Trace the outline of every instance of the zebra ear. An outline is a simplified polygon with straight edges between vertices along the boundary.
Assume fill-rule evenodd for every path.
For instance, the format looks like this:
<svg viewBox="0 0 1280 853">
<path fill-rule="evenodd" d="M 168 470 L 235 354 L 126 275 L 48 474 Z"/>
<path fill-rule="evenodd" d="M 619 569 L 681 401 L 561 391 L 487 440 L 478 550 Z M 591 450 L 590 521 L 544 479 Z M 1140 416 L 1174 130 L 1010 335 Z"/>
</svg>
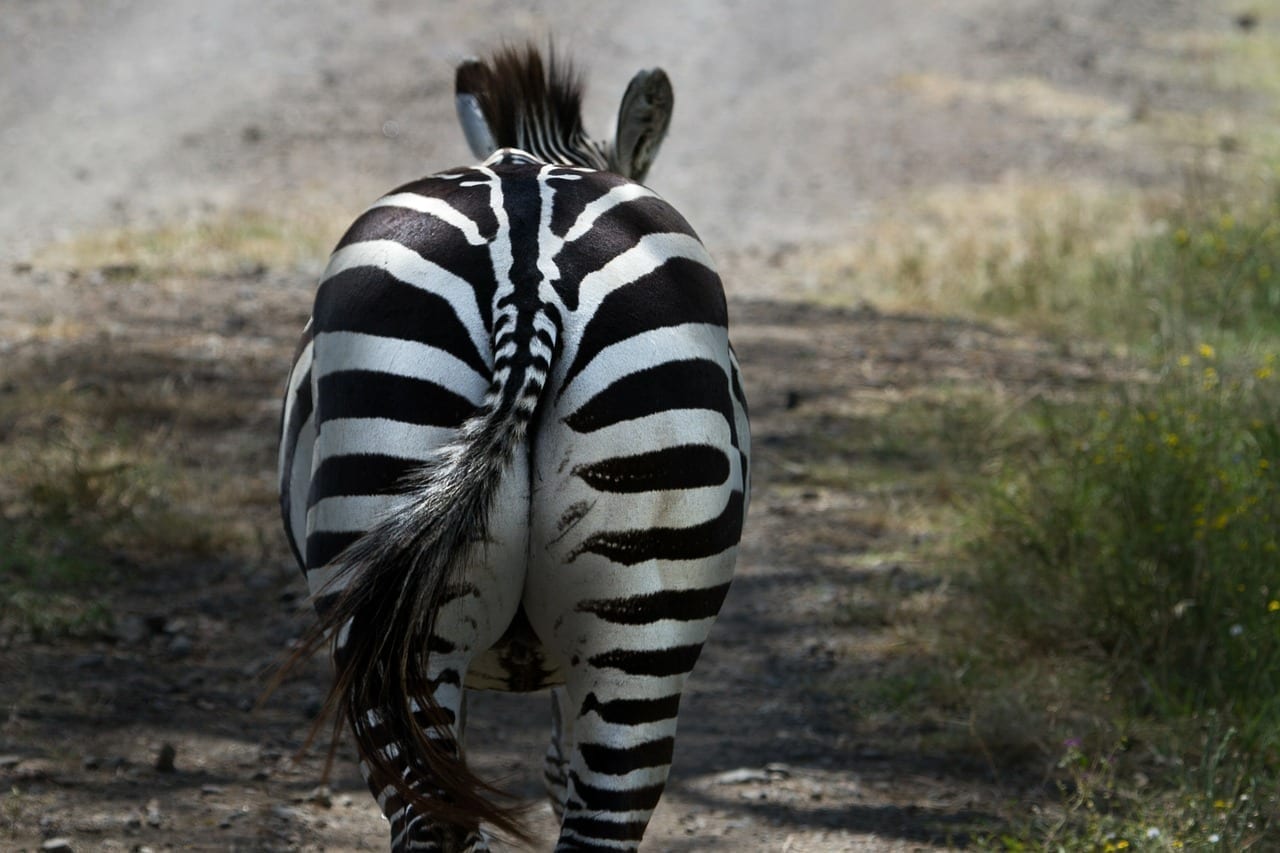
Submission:
<svg viewBox="0 0 1280 853">
<path fill-rule="evenodd" d="M 614 146 L 614 169 L 620 174 L 638 182 L 642 182 L 654 160 L 670 123 L 674 102 L 674 94 L 668 77 L 661 68 L 639 71 L 632 79 L 623 96 L 619 110 Z"/>
<path fill-rule="evenodd" d="M 492 72 L 485 64 L 474 58 L 465 59 L 458 67 L 455 76 L 455 107 L 465 137 L 472 154 L 483 161 L 498 148 L 493 130 L 483 108 L 482 97 L 488 90 Z"/>
</svg>

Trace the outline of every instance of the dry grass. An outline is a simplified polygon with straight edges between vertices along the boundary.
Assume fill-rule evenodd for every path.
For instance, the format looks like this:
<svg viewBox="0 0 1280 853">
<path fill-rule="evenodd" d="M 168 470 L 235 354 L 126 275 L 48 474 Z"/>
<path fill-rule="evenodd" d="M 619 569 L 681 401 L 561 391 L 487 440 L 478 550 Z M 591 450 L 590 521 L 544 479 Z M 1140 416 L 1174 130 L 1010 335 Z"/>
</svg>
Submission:
<svg viewBox="0 0 1280 853">
<path fill-rule="evenodd" d="M 276 560 L 284 548 L 279 538 L 274 479 L 275 433 L 280 391 L 295 333 L 302 325 L 312 281 L 336 229 L 308 220 L 283 223 L 252 213 L 148 231 L 114 231 L 47 248 L 33 266 L 0 283 L 25 310 L 5 312 L 0 321 L 7 347 L 5 380 L 0 390 L 0 437 L 7 451 L 0 459 L 0 562 L 5 568 L 8 628 L 40 634 L 78 632 L 109 619 L 111 580 L 124 571 L 134 574 L 201 560 Z"/>
<path fill-rule="evenodd" d="M 33 263 L 40 268 L 75 271 L 98 270 L 109 280 L 126 281 L 189 277 L 213 279 L 257 276 L 266 270 L 299 270 L 317 274 L 334 242 L 350 219 L 350 213 L 303 205 L 292 208 L 286 218 L 255 211 L 231 211 L 188 221 L 167 223 L 155 228 L 115 229 L 93 232 L 68 241 L 47 246 L 35 255 Z"/>
</svg>

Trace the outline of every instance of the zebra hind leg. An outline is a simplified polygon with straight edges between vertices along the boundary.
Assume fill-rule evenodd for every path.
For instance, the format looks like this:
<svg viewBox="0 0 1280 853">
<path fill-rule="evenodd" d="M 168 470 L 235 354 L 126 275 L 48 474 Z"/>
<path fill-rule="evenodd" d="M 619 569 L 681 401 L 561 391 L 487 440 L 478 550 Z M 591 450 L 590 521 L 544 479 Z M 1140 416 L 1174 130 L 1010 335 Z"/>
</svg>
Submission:
<svg viewBox="0 0 1280 853">
<path fill-rule="evenodd" d="M 566 774 L 566 797 L 557 851 L 636 851 L 665 787 L 673 755 L 678 694 L 652 699 L 601 697 L 592 692 L 578 704 L 572 723 L 573 741 Z"/>
<path fill-rule="evenodd" d="M 389 824 L 392 853 L 486 853 L 489 849 L 487 838 L 481 831 L 478 822 L 458 824 L 444 822 L 431 815 L 422 813 L 385 777 L 374 772 L 368 762 L 361 760 L 360 770 Z M 438 683 L 435 696 L 439 709 L 435 712 L 416 701 L 412 703 L 414 719 L 438 749 L 453 757 L 460 765 L 463 761 L 461 745 L 464 723 L 464 692 L 450 683 L 453 679 L 447 676 Z M 404 748 L 390 732 L 375 725 L 374 731 L 383 753 L 395 756 L 394 767 L 414 793 L 441 800 L 442 793 L 419 762 L 407 758 L 413 751 Z M 370 719 L 380 719 L 381 714 L 370 714 Z"/>
</svg>

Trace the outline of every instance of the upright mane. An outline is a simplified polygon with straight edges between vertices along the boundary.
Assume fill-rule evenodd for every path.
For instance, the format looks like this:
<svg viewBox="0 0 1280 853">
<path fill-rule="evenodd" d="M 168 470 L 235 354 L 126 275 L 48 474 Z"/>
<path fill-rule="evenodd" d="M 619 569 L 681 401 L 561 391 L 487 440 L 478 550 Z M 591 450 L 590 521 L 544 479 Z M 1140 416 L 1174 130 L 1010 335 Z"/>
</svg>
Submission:
<svg viewBox="0 0 1280 853">
<path fill-rule="evenodd" d="M 573 149 L 585 139 L 581 111 L 584 87 L 581 76 L 568 60 L 560 58 L 549 45 L 545 55 L 533 44 L 521 46 L 504 46 L 485 61 L 468 61 L 458 66 L 456 78 L 456 91 L 459 96 L 473 96 L 487 123 L 494 144 L 498 147 L 527 147 L 534 141 L 560 149 Z"/>
</svg>

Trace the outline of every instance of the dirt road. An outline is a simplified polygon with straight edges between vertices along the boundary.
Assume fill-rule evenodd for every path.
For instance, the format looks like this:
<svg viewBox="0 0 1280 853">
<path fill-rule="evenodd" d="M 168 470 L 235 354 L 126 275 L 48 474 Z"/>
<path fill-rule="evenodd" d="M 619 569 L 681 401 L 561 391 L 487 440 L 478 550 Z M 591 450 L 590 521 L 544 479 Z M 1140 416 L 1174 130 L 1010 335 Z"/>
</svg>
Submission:
<svg viewBox="0 0 1280 853">
<path fill-rule="evenodd" d="M 0 53 L 0 181 L 7 193 L 0 214 L 0 253 L 12 259 L 58 236 L 111 223 L 144 224 L 236 205 L 279 212 L 320 199 L 354 209 L 406 179 L 468 160 L 450 100 L 453 62 L 506 40 L 553 37 L 589 71 L 588 125 L 603 136 L 627 80 L 638 68 L 661 64 L 671 75 L 677 92 L 676 119 L 651 182 L 693 221 L 717 255 L 847 240 L 880 201 L 923 187 L 1028 174 L 1142 182 L 1160 178 L 1167 164 L 1143 151 L 1109 150 L 1102 122 L 1125 123 L 1134 112 L 1184 100 L 1187 92 L 1154 88 L 1133 70 L 1137 59 L 1168 58 L 1159 37 L 1191 26 L 1227 27 L 1227 20 L 1194 3 L 937 0 L 900 4 L 861 0 L 776 4 L 731 2 L 630 4 L 498 2 L 373 3 L 225 0 L 220 3 L 64 0 L 40 5 L 9 0 L 0 5 L 5 50 Z M 1042 88 L 1012 101 L 981 89 L 998 81 L 1028 79 L 1095 103 L 1092 110 L 1056 111 Z M 736 294 L 757 295 L 756 285 L 748 277 L 731 282 Z"/>
<path fill-rule="evenodd" d="M 239 403 L 198 437 L 230 452 L 254 481 L 270 485 L 275 397 L 311 285 L 294 270 L 259 270 L 228 282 L 174 281 L 158 294 L 132 287 L 108 295 L 88 276 L 28 269 L 25 260 L 51 242 L 120 225 L 144 227 L 244 209 L 286 219 L 300 208 L 356 210 L 395 184 L 468 159 L 451 104 L 451 64 L 500 40 L 552 35 L 589 70 L 588 127 L 602 129 L 634 70 L 661 64 L 676 84 L 677 118 L 649 181 L 689 217 L 726 269 L 739 350 L 749 384 L 758 459 L 753 513 L 736 582 L 684 705 L 675 776 L 649 835 L 648 850 L 915 850 L 961 846 L 976 827 L 995 825 L 1011 794 L 979 763 L 918 753 L 912 732 L 857 719 L 831 688 L 876 678 L 880 637 L 837 626 L 855 578 L 839 556 L 879 549 L 902 531 L 867 522 L 865 495 L 798 485 L 786 463 L 834 413 L 891 390 L 900 395 L 941 378 L 1011 388 L 1084 370 L 1036 343 L 957 322 L 805 308 L 785 301 L 803 290 L 806 260 L 856 238 L 878 210 L 911 192 L 1021 178 L 1148 185 L 1177 179 L 1179 158 L 1143 148 L 1142 118 L 1153 110 L 1204 110 L 1204 92 L 1172 84 L 1179 32 L 1229 30 L 1230 20 L 1191 0 L 830 2 L 703 2 L 594 3 L 227 0 L 218 3 L 64 0 L 42 4 L 0 0 L 0 322 L 22 342 L 5 353 L 16 382 L 96 381 L 120 389 L 191 375 Z M 0 647 L 9 715 L 0 740 L 0 782 L 15 791 L 0 822 L 0 846 L 36 850 L 47 837 L 66 836 L 74 849 L 378 850 L 385 830 L 344 755 L 329 793 L 314 791 L 321 760 L 292 761 L 324 675 L 289 683 L 263 712 L 250 712 L 260 673 L 299 630 L 302 587 L 281 542 L 253 567 L 220 560 L 188 567 L 137 566 L 131 582 L 101 593 L 121 616 L 112 637 L 50 643 L 21 640 Z M 544 698 L 482 696 L 472 713 L 472 759 L 532 799 L 537 796 Z M 53 316 L 103 333 L 40 345 L 22 331 Z M 875 567 L 908 590 L 929 589 L 908 561 Z M 175 747 L 174 770 L 156 768 L 165 744 Z M 549 811 L 534 821 L 551 838 Z"/>
</svg>

